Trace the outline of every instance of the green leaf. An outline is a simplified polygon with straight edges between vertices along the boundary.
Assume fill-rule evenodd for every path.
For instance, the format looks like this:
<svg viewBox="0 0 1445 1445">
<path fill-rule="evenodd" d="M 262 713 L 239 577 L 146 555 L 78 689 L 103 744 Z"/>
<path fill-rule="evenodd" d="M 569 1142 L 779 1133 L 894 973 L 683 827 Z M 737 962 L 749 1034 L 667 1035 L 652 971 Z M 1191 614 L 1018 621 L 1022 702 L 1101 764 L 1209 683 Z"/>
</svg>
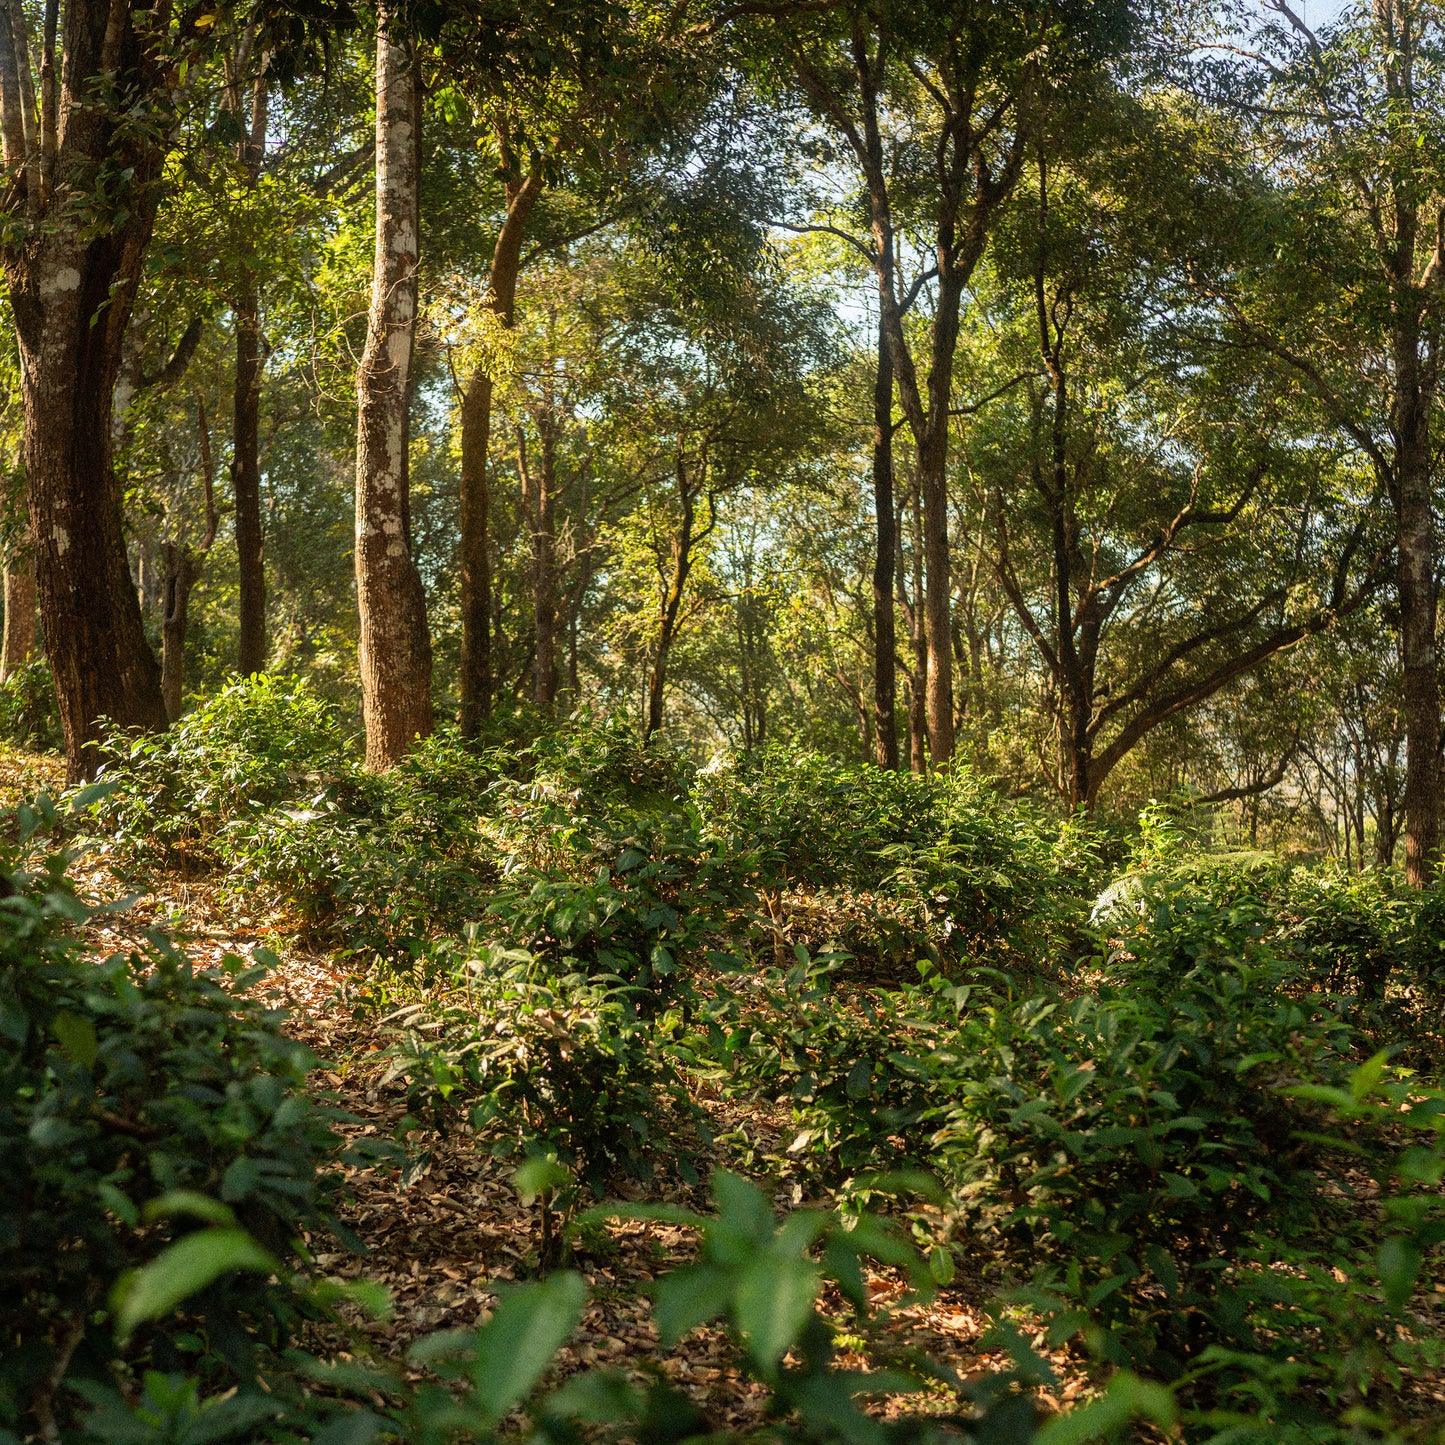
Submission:
<svg viewBox="0 0 1445 1445">
<path fill-rule="evenodd" d="M 236 1228 L 209 1228 L 183 1237 L 144 1267 L 118 1282 L 112 1294 L 112 1305 L 116 1312 L 118 1337 L 124 1342 L 138 1325 L 170 1313 L 184 1301 L 227 1273 L 246 1272 L 270 1275 L 281 1271 L 278 1262 L 243 1230 Z"/>
<path fill-rule="evenodd" d="M 797 1341 L 812 1312 L 819 1286 L 820 1272 L 812 1262 L 801 1257 L 781 1258 L 758 1258 L 745 1268 L 734 1295 L 735 1320 L 754 1358 L 765 1370 L 771 1370 Z"/>
<path fill-rule="evenodd" d="M 929 1253 L 928 1266 L 930 1275 L 937 1285 L 946 1286 L 951 1283 L 955 1276 L 955 1263 L 952 1253 L 945 1247 L 939 1244 Z"/>
<path fill-rule="evenodd" d="M 713 1175 L 712 1190 L 720 1222 L 726 1225 L 729 1230 L 761 1243 L 771 1235 L 774 1225 L 773 1212 L 764 1194 L 752 1183 L 726 1170 L 718 1169 Z"/>
<path fill-rule="evenodd" d="M 1126 1371 L 1122 1371 L 1112 1379 L 1103 1396 L 1079 1408 L 1057 1416 L 1043 1425 L 1034 1438 L 1033 1445 L 1082 1445 L 1113 1433 L 1136 1418 L 1146 1418 L 1163 1430 L 1173 1429 L 1177 1416 L 1174 1399 L 1168 1388 L 1153 1382 L 1145 1381 Z"/>
<path fill-rule="evenodd" d="M 664 1345 L 671 1346 L 694 1328 L 715 1318 L 726 1310 L 732 1298 L 732 1281 L 726 1272 L 711 1264 L 695 1264 L 670 1272 L 659 1280 L 654 1290 L 654 1319 Z"/>
<path fill-rule="evenodd" d="M 1382 1050 L 1356 1069 L 1350 1074 L 1349 1089 L 1352 1100 L 1357 1103 L 1363 1101 L 1380 1083 L 1389 1059 L 1389 1050 Z"/>
<path fill-rule="evenodd" d="M 1164 1290 L 1166 1295 L 1172 1299 L 1178 1295 L 1180 1282 L 1177 1265 L 1169 1252 L 1157 1244 L 1151 1244 L 1144 1247 L 1142 1255 L 1147 1265 Z"/>
<path fill-rule="evenodd" d="M 235 1215 L 225 1204 L 199 1192 L 188 1190 L 171 1190 L 148 1202 L 143 1208 L 143 1218 L 149 1223 L 160 1219 L 180 1216 L 191 1217 L 216 1226 L 229 1227 L 235 1225 Z"/>
<path fill-rule="evenodd" d="M 541 1155 L 534 1155 L 522 1163 L 512 1175 L 513 1186 L 524 1203 L 529 1204 L 542 1195 L 571 1182 L 573 1177 L 571 1171 L 552 1157 Z"/>
<path fill-rule="evenodd" d="M 1422 1263 L 1422 1250 L 1411 1241 L 1398 1237 L 1385 1240 L 1379 1248 L 1377 1259 L 1380 1276 L 1387 1302 L 1391 1308 L 1399 1308 L 1407 1302 L 1413 1292 Z"/>
<path fill-rule="evenodd" d="M 573 1333 L 586 1302 L 586 1286 L 580 1275 L 567 1270 L 514 1292 L 502 1303 L 487 1326 L 477 1336 L 476 1353 L 469 1372 L 475 1391 L 475 1402 L 489 1427 L 496 1424 L 531 1391 L 558 1351 Z"/>
<path fill-rule="evenodd" d="M 98 1041 L 94 1023 L 84 1016 L 61 1011 L 52 1021 L 52 1029 L 66 1054 L 88 1072 L 93 1066 L 98 1052 Z"/>
</svg>

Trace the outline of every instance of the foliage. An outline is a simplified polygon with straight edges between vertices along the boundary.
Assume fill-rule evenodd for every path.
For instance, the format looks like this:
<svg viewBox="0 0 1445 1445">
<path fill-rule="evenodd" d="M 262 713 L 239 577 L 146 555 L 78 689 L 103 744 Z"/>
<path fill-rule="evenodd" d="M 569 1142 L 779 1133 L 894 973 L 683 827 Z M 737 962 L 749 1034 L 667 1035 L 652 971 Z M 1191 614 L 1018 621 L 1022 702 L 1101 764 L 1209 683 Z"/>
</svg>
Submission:
<svg viewBox="0 0 1445 1445">
<path fill-rule="evenodd" d="M 911 1247 L 883 1222 L 867 1214 L 846 1222 L 824 1211 L 794 1211 L 778 1222 L 760 1189 L 722 1170 L 713 1177 L 714 1214 L 672 1208 L 602 1209 L 595 1216 L 661 1218 L 700 1231 L 701 1260 L 658 1281 L 653 1317 L 668 1344 L 700 1324 L 721 1320 L 734 1343 L 740 1367 L 770 1389 L 773 1439 L 860 1445 L 951 1440 L 982 1445 L 1002 1438 L 1051 1445 L 1090 1439 L 1142 1416 L 1167 1429 L 1176 1418 L 1168 1392 L 1129 1376 L 1118 1376 L 1105 1396 L 1073 1417 L 1062 1417 L 1035 1433 L 1034 1387 L 1052 1379 L 1048 1367 L 1019 1341 L 1010 1339 L 1013 1367 L 963 1382 L 927 1362 L 866 1372 L 840 1368 L 830 1328 L 816 1308 L 825 1279 L 835 1283 L 863 1319 L 869 1308 L 862 1267 L 865 1260 L 900 1268 L 920 1287 L 928 1279 Z M 94 1404 L 87 1438 L 138 1445 L 192 1445 L 232 1439 L 314 1441 L 395 1439 L 417 1445 L 512 1438 L 551 1441 L 587 1438 L 667 1445 L 705 1433 L 721 1441 L 740 1437 L 716 1431 L 687 1396 L 670 1384 L 637 1384 L 616 1371 L 592 1370 L 547 1389 L 547 1369 L 580 1320 L 588 1292 L 580 1274 L 564 1271 L 514 1289 L 481 1329 L 438 1333 L 416 1342 L 407 1358 L 411 1376 L 368 1362 L 293 1357 L 299 1379 L 274 1378 L 265 1394 L 255 1388 L 206 1398 L 194 1378 L 149 1372 L 136 1401 L 98 1386 L 87 1392 Z M 140 1317 L 162 1318 L 186 1283 L 257 1263 L 235 1257 L 219 1241 L 230 1229 L 222 1219 L 199 1236 L 208 1248 L 200 1271 L 178 1257 L 187 1242 L 170 1246 L 140 1272 L 131 1291 L 147 1298 Z M 956 1407 L 947 1415 L 920 1409 L 884 1423 L 865 1415 L 857 1401 L 878 1392 L 916 1394 L 939 1383 L 951 1390 Z M 332 1293 L 312 1285 L 311 1298 L 324 1304 Z M 385 1309 L 385 1296 L 366 1290 L 373 1306 Z M 324 1385 L 323 1396 L 296 1387 Z"/>
<path fill-rule="evenodd" d="M 55 751 L 63 746 L 63 736 L 52 674 L 48 664 L 37 656 L 21 665 L 0 686 L 0 739 L 21 747 L 44 751 Z"/>
<path fill-rule="evenodd" d="M 395 1011 L 391 1020 L 400 1036 L 392 1046 L 388 1077 L 406 1080 L 410 1109 L 441 1125 L 464 1117 L 472 1128 L 492 1137 L 494 1150 L 503 1154 L 554 1152 L 598 1191 L 616 1177 L 650 1178 L 670 1130 L 693 1125 L 693 1110 L 664 1046 L 673 1022 L 667 1016 L 643 1018 L 636 1004 L 645 991 L 609 978 L 554 972 L 552 961 L 474 941 L 471 949 L 433 954 L 429 997 Z"/>
<path fill-rule="evenodd" d="M 96 819 L 122 857 L 208 870 L 224 859 L 227 833 L 255 815 L 291 801 L 306 782 L 346 767 L 348 756 L 333 710 L 303 681 L 260 674 L 232 682 L 165 732 L 112 740 L 101 777 L 117 786 L 96 804 Z"/>
<path fill-rule="evenodd" d="M 102 1378 L 135 1322 L 105 1306 L 113 1290 L 124 1292 L 126 1275 L 169 1237 L 184 1246 L 202 1195 L 220 1199 L 244 1237 L 279 1260 L 296 1254 L 301 1229 L 325 1230 L 339 1177 L 329 1172 L 338 1147 L 326 1110 L 303 1092 L 312 1057 L 280 1032 L 278 1015 L 254 995 L 267 963 L 227 956 L 215 970 L 199 971 L 159 932 L 134 949 L 101 956 L 77 932 L 91 915 L 64 875 L 69 855 L 27 856 L 58 815 L 44 798 L 19 810 L 20 841 L 3 859 L 4 896 L 0 900 L 0 1028 L 6 1043 L 0 1075 L 0 1141 L 11 1177 L 0 1206 L 0 1356 L 0 1422 L 12 1425 L 30 1408 L 40 1420 L 63 1413 L 61 1380 Z M 255 1375 L 257 1345 L 278 1348 L 305 1309 L 293 1292 L 246 1274 L 194 1293 L 186 1316 L 147 1330 L 131 1357 L 244 1379 Z"/>
<path fill-rule="evenodd" d="M 698 796 L 708 827 L 729 840 L 730 849 L 755 852 L 762 886 L 843 886 L 860 891 L 882 890 L 925 905 L 929 936 L 951 951 L 998 944 L 1028 926 L 1065 921 L 1075 889 L 1061 874 L 1076 861 L 1077 838 L 1061 849 L 1058 834 L 1027 808 L 1008 803 L 967 769 L 958 768 L 940 777 L 844 765 L 816 754 L 794 755 L 775 749 L 699 776 Z"/>
</svg>

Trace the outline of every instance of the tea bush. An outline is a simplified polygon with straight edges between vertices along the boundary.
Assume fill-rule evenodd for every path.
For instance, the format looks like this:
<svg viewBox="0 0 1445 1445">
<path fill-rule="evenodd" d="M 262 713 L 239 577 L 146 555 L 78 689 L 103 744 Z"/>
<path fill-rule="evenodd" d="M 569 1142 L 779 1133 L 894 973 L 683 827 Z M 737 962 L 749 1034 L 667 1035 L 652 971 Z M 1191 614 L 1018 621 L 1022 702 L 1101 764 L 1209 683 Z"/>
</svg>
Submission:
<svg viewBox="0 0 1445 1445">
<path fill-rule="evenodd" d="M 8 1178 L 0 1203 L 0 1424 L 15 1426 L 28 1415 L 44 1431 L 71 1406 L 61 1382 L 104 1378 L 121 1349 L 115 1319 L 105 1304 L 114 1287 L 165 1238 L 194 1227 L 189 1200 L 202 1193 L 223 1200 L 243 1229 L 279 1259 L 294 1256 L 302 1229 L 329 1230 L 338 1146 L 327 1112 L 303 1092 L 312 1056 L 280 1032 L 278 1018 L 252 992 L 266 970 L 231 956 L 217 970 L 197 971 L 159 934 L 138 950 L 99 957 L 75 931 L 88 913 L 66 881 L 63 852 L 25 866 L 11 851 L 0 873 L 0 1147 Z M 292 1292 L 249 1276 L 228 1279 L 193 1299 L 185 1321 L 172 1321 L 138 1341 L 138 1356 L 170 1369 L 187 1360 L 206 1377 L 254 1375 L 256 1347 L 280 1348 L 303 1306 Z M 18 815 L 22 845 L 56 822 L 55 810 L 43 800 Z"/>
<path fill-rule="evenodd" d="M 1065 1336 L 1089 1319 L 1104 1324 L 1110 1357 L 1175 1374 L 1200 1342 L 1215 1278 L 1252 1226 L 1267 1217 L 1282 1236 L 1312 1223 L 1324 1206 L 1308 1144 L 1309 1112 L 1280 1091 L 1287 1084 L 1336 1076 L 1347 1066 L 1353 1034 L 1324 1000 L 1298 989 L 1298 970 L 1266 943 L 1269 916 L 1256 907 L 1221 908 L 1180 896 L 1141 922 L 1098 959 L 1098 988 L 1072 1001 L 1037 998 L 971 1015 L 969 1057 L 989 1061 L 961 1083 L 959 1100 L 942 1112 L 936 1143 L 949 1178 L 959 1183 L 966 1217 L 1048 1264 L 1052 1286 L 1076 1313 L 1056 1326 Z"/>
<path fill-rule="evenodd" d="M 674 1022 L 666 1017 L 643 1018 L 636 1002 L 646 991 L 605 977 L 555 973 L 553 962 L 494 945 L 437 952 L 431 963 L 429 996 L 396 1011 L 390 1018 L 400 1036 L 391 1048 L 388 1078 L 405 1081 L 411 1111 L 442 1127 L 462 1119 L 491 1138 L 495 1152 L 519 1156 L 542 1151 L 554 1153 L 599 1191 L 617 1177 L 648 1178 L 671 1133 L 695 1133 L 697 1118 L 667 1053 L 666 1042 Z"/>
<path fill-rule="evenodd" d="M 771 751 L 699 777 L 696 793 L 707 828 L 725 840 L 728 851 L 756 857 L 759 886 L 882 892 L 922 904 L 923 925 L 914 953 L 942 949 L 957 957 L 979 949 L 997 954 L 1031 934 L 1034 947 L 1068 933 L 1083 917 L 1090 850 L 1080 828 L 1051 829 L 1022 805 L 1008 803 L 966 769 L 931 778 L 868 766 L 852 767 L 815 755 L 794 756 Z M 891 913 L 885 908 L 879 925 L 886 933 Z"/>
<path fill-rule="evenodd" d="M 288 806 L 325 778 L 346 771 L 353 759 L 333 710 L 304 681 L 260 674 L 234 681 L 163 732 L 113 739 L 100 777 L 114 785 L 95 808 L 96 822 L 120 857 L 207 871 L 225 861 L 227 832 L 271 810 Z"/>
</svg>

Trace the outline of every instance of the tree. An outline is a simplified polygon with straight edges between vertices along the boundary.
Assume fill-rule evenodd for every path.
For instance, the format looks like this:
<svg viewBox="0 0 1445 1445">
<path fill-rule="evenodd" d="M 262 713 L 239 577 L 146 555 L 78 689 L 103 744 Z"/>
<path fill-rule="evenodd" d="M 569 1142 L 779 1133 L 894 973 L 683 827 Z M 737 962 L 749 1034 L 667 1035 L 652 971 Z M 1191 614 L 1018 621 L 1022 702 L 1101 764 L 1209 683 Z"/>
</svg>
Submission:
<svg viewBox="0 0 1445 1445">
<path fill-rule="evenodd" d="M 1253 124 L 1261 169 L 1281 184 L 1279 224 L 1268 232 L 1271 265 L 1224 288 L 1243 340 L 1266 350 L 1315 394 L 1331 423 L 1367 458 L 1395 523 L 1395 573 L 1407 745 L 1404 799 L 1407 877 L 1419 886 L 1435 875 L 1440 837 L 1441 729 L 1436 642 L 1438 566 L 1433 501 L 1436 465 L 1430 429 L 1439 394 L 1440 336 L 1445 294 L 1445 176 L 1438 143 L 1445 58 L 1445 9 L 1435 0 L 1370 0 L 1324 32 L 1313 30 L 1289 0 L 1267 0 L 1272 19 L 1259 29 L 1256 52 L 1241 63 L 1236 106 Z"/>
<path fill-rule="evenodd" d="M 158 203 L 160 174 L 179 77 L 203 52 L 213 17 L 192 10 L 167 21 L 151 10 L 100 0 L 67 0 L 62 27 L 59 5 L 47 5 L 37 81 L 30 60 L 30 37 L 18 7 L 0 20 L 0 128 L 5 162 L 17 179 L 7 192 L 7 237 L 1 253 L 23 360 L 26 477 L 36 583 L 47 654 L 54 672 L 71 778 L 81 777 L 96 767 L 102 717 L 122 728 L 164 726 L 159 667 L 146 639 L 127 565 L 119 501 L 112 472 L 111 400 L 142 263 Z"/>
<path fill-rule="evenodd" d="M 937 766 L 951 759 L 954 743 L 950 560 L 948 528 L 948 452 L 955 352 L 965 289 L 985 249 L 993 218 L 1017 181 L 1050 84 L 1065 81 L 1070 64 L 1091 60 L 1121 17 L 1109 7 L 1070 34 L 1063 14 L 1047 4 L 979 7 L 969 4 L 923 5 L 905 2 L 829 8 L 820 20 L 788 20 L 784 44 L 799 84 L 814 114 L 841 138 L 863 181 L 872 240 L 860 248 L 876 272 L 881 315 L 902 410 L 915 440 L 923 526 L 927 660 L 927 724 L 931 758 Z M 931 316 L 924 344 L 926 375 L 904 326 L 908 303 L 899 280 L 899 251 L 911 223 L 917 224 L 919 249 L 930 263 L 911 289 L 931 285 Z M 887 134 L 895 121 L 901 134 Z"/>
<path fill-rule="evenodd" d="M 357 429 L 355 562 L 360 631 L 359 657 L 367 766 L 380 770 L 394 765 L 417 738 L 432 732 L 431 649 L 424 596 L 412 549 L 409 497 L 409 421 L 417 293 L 420 102 L 414 44 L 399 28 L 395 12 L 383 8 L 378 15 L 376 62 L 376 243 L 366 341 L 357 376 Z"/>
<path fill-rule="evenodd" d="M 1174 124 L 1112 101 L 1099 113 L 1078 102 L 1065 118 L 1073 156 L 1050 157 L 1042 142 L 1000 232 L 1003 244 L 968 344 L 974 375 L 998 380 L 989 407 L 964 407 L 965 483 L 981 551 L 1038 659 L 1056 728 L 1056 786 L 1069 807 L 1094 807 L 1107 777 L 1149 734 L 1368 602 L 1385 564 L 1352 470 L 1264 375 L 1196 343 L 1188 329 L 1159 319 L 1186 310 L 1182 260 L 1192 253 L 1192 225 L 1213 223 L 1228 200 L 1190 170 L 1195 157 Z"/>
<path fill-rule="evenodd" d="M 231 476 L 235 503 L 234 526 L 239 575 L 239 628 L 237 668 L 244 676 L 264 669 L 267 655 L 266 601 L 259 442 L 260 391 L 265 362 L 255 261 L 248 246 L 240 259 L 238 282 L 232 304 L 235 338 Z M 265 158 L 269 89 L 266 53 L 257 53 L 257 28 L 254 21 L 245 29 L 234 53 L 227 56 L 226 108 L 242 132 L 236 143 L 237 164 L 243 185 L 253 191 L 259 183 Z"/>
</svg>

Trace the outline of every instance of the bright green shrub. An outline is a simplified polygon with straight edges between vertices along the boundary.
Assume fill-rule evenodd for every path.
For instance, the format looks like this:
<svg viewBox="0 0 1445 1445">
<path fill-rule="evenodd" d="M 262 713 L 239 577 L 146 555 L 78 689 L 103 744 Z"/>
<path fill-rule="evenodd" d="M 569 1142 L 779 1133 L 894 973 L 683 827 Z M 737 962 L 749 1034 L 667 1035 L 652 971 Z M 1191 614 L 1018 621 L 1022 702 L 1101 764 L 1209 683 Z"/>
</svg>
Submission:
<svg viewBox="0 0 1445 1445">
<path fill-rule="evenodd" d="M 210 870 L 225 860 L 227 833 L 268 812 L 309 796 L 329 777 L 345 772 L 354 762 L 332 709 L 301 680 L 259 674 L 233 682 L 164 732 L 113 740 L 101 777 L 114 787 L 95 807 L 96 820 L 117 853 L 126 858 Z"/>
<path fill-rule="evenodd" d="M 396 767 L 377 775 L 352 765 L 315 785 L 301 807 L 271 808 L 234 822 L 216 847 L 236 888 L 263 890 L 286 905 L 295 923 L 349 955 L 380 956 L 398 964 L 421 954 L 429 937 L 438 929 L 454 928 L 479 915 L 498 876 L 499 861 L 480 824 L 491 806 L 502 757 L 470 751 L 450 727 L 417 744 Z"/>
<path fill-rule="evenodd" d="M 668 1017 L 643 1019 L 635 1002 L 643 990 L 579 974 L 557 975 L 551 962 L 493 945 L 432 959 L 430 995 L 390 1016 L 398 1032 L 387 1077 L 406 1082 L 410 1110 L 441 1127 L 460 1117 L 489 1134 L 496 1152 L 506 1155 L 551 1151 L 598 1190 L 617 1177 L 651 1178 L 656 1155 L 672 1152 L 666 1133 L 694 1129 L 694 1112 L 667 1055 L 666 1038 L 675 1023 Z"/>
<path fill-rule="evenodd" d="M 153 1253 L 158 1241 L 191 1225 L 168 1209 L 169 1223 L 149 1220 L 148 1208 L 183 1191 L 225 1200 L 245 1229 L 280 1259 L 294 1254 L 301 1229 L 326 1229 L 336 1179 L 328 1171 L 339 1147 L 324 1113 L 303 1091 L 312 1056 L 281 1033 L 278 1018 L 249 992 L 265 971 L 232 957 L 217 971 L 197 972 L 158 934 L 142 951 L 98 957 L 72 931 L 87 913 L 64 880 L 65 856 L 56 854 L 36 873 L 19 872 L 15 856 L 5 858 L 0 911 L 0 1150 L 8 1176 L 0 1201 L 0 1424 L 16 1425 L 32 1407 L 62 1415 L 72 1407 L 59 1382 L 103 1378 L 120 1350 L 108 1296 L 123 1274 Z M 247 1275 L 218 1284 L 192 1300 L 186 1322 L 173 1321 L 133 1344 L 130 1357 L 242 1378 L 254 1373 L 256 1344 L 279 1347 L 296 1315 L 297 1301 L 288 1291 Z M 54 811 L 43 802 L 20 812 L 22 836 L 54 822 Z"/>
<path fill-rule="evenodd" d="M 511 943 L 543 958 L 559 974 L 579 972 L 636 986 L 637 1007 L 650 1013 L 688 990 L 687 970 L 725 945 L 730 913 L 753 902 L 745 880 L 749 860 L 725 853 L 714 839 L 699 835 L 696 813 L 685 807 L 621 838 L 595 831 L 575 843 L 570 862 L 581 877 L 551 875 L 530 867 L 509 874 L 508 889 L 489 900 L 488 912 Z"/>
<path fill-rule="evenodd" d="M 771 751 L 698 778 L 696 793 L 707 829 L 725 840 L 729 850 L 757 855 L 759 885 L 879 891 L 920 903 L 925 919 L 914 957 L 934 946 L 959 955 L 979 948 L 991 951 L 1029 931 L 1042 937 L 1068 931 L 1083 918 L 1083 897 L 1076 882 L 1089 876 L 1083 829 L 1048 827 L 1023 806 L 1006 802 L 967 769 L 932 777 L 865 766 L 848 766 L 828 758 Z"/>
<path fill-rule="evenodd" d="M 1326 1206 L 1313 1173 L 1316 1152 L 1300 1136 L 1311 1124 L 1309 1109 L 1280 1091 L 1289 1084 L 1341 1073 L 1353 1036 L 1322 999 L 1300 989 L 1297 969 L 1263 940 L 1271 919 L 1259 906 L 1216 908 L 1190 897 L 1164 903 L 1101 957 L 1098 990 L 1069 1002 L 1038 998 L 970 1014 L 958 1100 L 941 1111 L 934 1147 L 972 1225 L 1024 1252 L 1066 1306 L 1054 1327 L 1062 1339 L 1091 1320 L 1103 1324 L 1109 1356 L 1174 1374 L 1211 1334 L 1210 1312 L 1220 1273 L 1263 1221 L 1286 1237 L 1313 1224 Z"/>
</svg>

